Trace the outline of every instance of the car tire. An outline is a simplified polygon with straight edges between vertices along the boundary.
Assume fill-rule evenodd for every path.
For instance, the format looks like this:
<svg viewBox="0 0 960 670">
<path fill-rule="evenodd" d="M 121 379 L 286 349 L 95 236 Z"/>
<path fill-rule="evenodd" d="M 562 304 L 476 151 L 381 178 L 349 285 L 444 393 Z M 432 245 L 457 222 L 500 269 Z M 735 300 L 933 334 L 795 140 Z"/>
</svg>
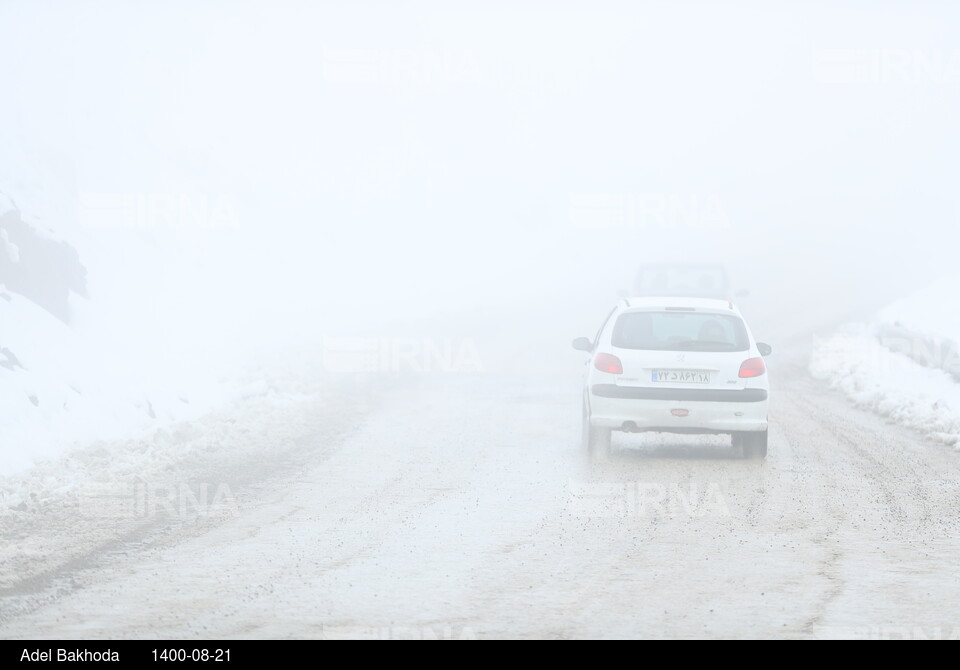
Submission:
<svg viewBox="0 0 960 670">
<path fill-rule="evenodd" d="M 601 460 L 609 456 L 611 449 L 611 444 L 612 430 L 608 428 L 597 427 L 592 425 L 588 405 L 584 400 L 582 414 L 582 438 L 583 446 L 592 458 Z"/>
<path fill-rule="evenodd" d="M 758 460 L 762 461 L 766 458 L 768 450 L 768 430 L 761 432 L 750 432 L 740 434 L 739 441 L 742 447 L 744 459 Z"/>
</svg>

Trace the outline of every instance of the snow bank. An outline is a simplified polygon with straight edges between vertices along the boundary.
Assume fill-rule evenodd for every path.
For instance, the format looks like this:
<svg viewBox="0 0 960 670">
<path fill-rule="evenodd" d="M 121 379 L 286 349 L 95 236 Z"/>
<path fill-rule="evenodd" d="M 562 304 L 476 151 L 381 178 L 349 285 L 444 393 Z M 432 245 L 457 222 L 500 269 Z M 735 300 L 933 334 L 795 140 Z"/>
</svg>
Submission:
<svg viewBox="0 0 960 670">
<path fill-rule="evenodd" d="M 811 374 L 848 396 L 857 406 L 871 410 L 899 424 L 922 432 L 931 440 L 960 448 L 960 385 L 953 376 L 957 360 L 956 342 L 960 342 L 960 312 L 952 307 L 960 290 L 960 278 L 948 278 L 938 282 L 881 310 L 870 323 L 849 324 L 832 336 L 815 341 L 810 366 Z"/>
<path fill-rule="evenodd" d="M 151 132 L 124 134 L 124 143 L 139 144 L 126 164 L 100 158 L 100 147 L 86 145 L 91 132 L 78 132 L 72 123 L 61 124 L 62 110 L 50 116 L 27 114 L 21 105 L 0 106 L 0 290 L 0 477 L 24 474 L 44 460 L 58 461 L 71 451 L 98 441 L 133 439 L 213 411 L 247 392 L 241 375 L 250 358 L 244 324 L 255 319 L 243 313 L 245 294 L 203 266 L 217 264 L 224 255 L 247 263 L 245 250 L 221 249 L 232 239 L 228 231 L 195 225 L 146 226 L 137 212 L 114 206 L 127 195 L 146 199 L 150 194 L 217 193 L 227 189 L 216 176 L 184 174 L 180 162 L 161 163 L 162 155 L 144 156 L 143 147 L 152 145 Z M 23 71 L 20 83 L 32 91 L 37 75 Z M 105 206 L 90 205 L 90 194 L 108 196 Z M 106 212 L 114 219 L 94 225 Z M 60 101 L 55 90 L 46 103 Z"/>
<path fill-rule="evenodd" d="M 154 371 L 132 365 L 121 356 L 105 358 L 99 348 L 88 346 L 86 338 L 25 298 L 0 289 L 0 433 L 0 476 L 24 471 L 39 460 L 56 457 L 73 447 L 94 441 L 132 437 L 174 422 L 194 417 L 231 397 L 226 385 L 191 374 L 189 370 L 168 369 L 165 375 L 157 376 Z"/>
<path fill-rule="evenodd" d="M 25 512 L 75 496 L 79 488 L 97 482 L 117 483 L 148 479 L 156 483 L 175 475 L 183 476 L 183 470 L 189 462 L 202 458 L 223 464 L 247 463 L 256 472 L 255 461 L 268 453 L 273 456 L 289 446 L 281 440 L 279 444 L 264 440 L 264 426 L 270 426 L 273 435 L 282 435 L 285 426 L 300 428 L 296 416 L 312 416 L 305 408 L 317 404 L 317 393 L 280 393 L 259 383 L 252 383 L 237 389 L 229 408 L 220 413 L 203 413 L 183 423 L 146 418 L 143 406 L 117 410 L 113 425 L 104 423 L 103 396 L 76 401 L 72 412 L 54 413 L 54 422 L 39 430 L 31 418 L 22 431 L 36 448 L 38 435 L 52 436 L 55 424 L 67 444 L 78 436 L 86 436 L 62 455 L 53 457 L 57 450 L 57 440 L 49 440 L 51 458 L 35 461 L 36 452 L 23 462 L 31 466 L 20 469 L 14 474 L 0 474 L 0 516 Z M 90 409 L 94 419 L 86 425 L 78 419 L 82 409 Z"/>
<path fill-rule="evenodd" d="M 922 334 L 960 340 L 960 311 L 957 297 L 960 293 L 960 276 L 950 276 L 942 279 L 917 292 L 886 307 L 879 313 L 877 321 L 884 324 L 897 324 Z"/>
<path fill-rule="evenodd" d="M 105 288 L 130 286 L 133 281 L 125 264 L 142 265 L 154 249 L 145 245 L 99 249 L 88 239 L 83 240 L 90 255 L 79 259 L 100 282 L 90 300 L 77 296 L 83 285 L 53 281 L 65 272 L 62 255 L 75 256 L 81 234 L 66 214 L 62 220 L 37 217 L 37 212 L 55 213 L 69 209 L 67 192 L 23 187 L 32 197 L 22 198 L 0 172 L 0 271 L 0 330 L 0 477 L 22 473 L 43 460 L 57 458 L 75 448 L 96 441 L 134 438 L 176 422 L 193 419 L 237 397 L 240 390 L 235 374 L 226 379 L 209 359 L 211 354 L 193 341 L 200 339 L 189 321 L 176 335 L 158 317 L 160 310 L 151 294 L 123 302 Z M 14 229 L 22 239 L 51 240 L 61 256 L 39 253 L 14 244 Z M 22 209 L 24 201 L 48 198 L 36 211 Z"/>
</svg>

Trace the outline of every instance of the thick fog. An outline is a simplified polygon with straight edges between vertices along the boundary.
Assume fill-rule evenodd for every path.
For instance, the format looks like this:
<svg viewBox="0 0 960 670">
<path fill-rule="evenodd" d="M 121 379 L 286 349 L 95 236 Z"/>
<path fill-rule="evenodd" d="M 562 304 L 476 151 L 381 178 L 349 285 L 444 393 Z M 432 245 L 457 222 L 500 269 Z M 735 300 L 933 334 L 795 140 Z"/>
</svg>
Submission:
<svg viewBox="0 0 960 670">
<path fill-rule="evenodd" d="M 849 322 L 889 325 L 950 293 L 931 293 L 900 311 L 889 306 L 955 274 L 960 239 L 960 85 L 960 9 L 943 2 L 322 2 L 213 0 L 160 2 L 0 0 L 0 292 L 0 382 L 12 412 L 0 468 L 0 487 L 12 510 L 28 504 L 40 458 L 63 458 L 88 445 L 142 439 L 158 452 L 227 411 L 267 391 L 295 403 L 318 388 L 338 399 L 295 416 L 323 435 L 345 422 L 393 455 L 436 434 L 447 467 L 452 450 L 478 460 L 457 467 L 475 474 L 495 468 L 559 485 L 574 479 L 617 480 L 628 475 L 569 467 L 578 449 L 583 355 L 569 349 L 573 337 L 592 336 L 643 266 L 662 262 L 725 266 L 756 338 L 773 345 L 771 389 L 774 417 L 771 457 L 811 462 L 797 434 L 829 454 L 827 424 L 792 431 L 790 411 L 842 417 L 849 408 L 940 436 L 960 435 L 959 428 L 890 407 L 946 408 L 949 389 L 928 400 L 867 397 L 881 383 L 854 377 L 865 370 L 886 371 L 886 349 L 861 365 L 844 358 L 851 380 L 811 357 L 811 349 Z M 380 398 L 383 389 L 429 365 L 439 356 L 443 390 L 410 407 Z M 373 337 L 377 376 L 347 374 L 328 357 L 366 348 Z M 397 435 L 377 433 L 367 413 L 380 402 L 408 424 Z M 504 454 L 513 439 L 551 445 L 510 460 Z M 344 476 L 356 491 L 384 483 L 362 470 Z M 818 565 L 814 539 L 795 538 L 804 565 Z M 830 384 L 841 409 L 806 408 Z M 2 628 L 14 619 L 0 612 L 0 636 L 23 636 L 45 628 Z M 666 478 L 722 483 L 726 475 L 683 472 Z M 197 631 L 145 627 L 128 635 L 190 635 Z M 836 623 L 880 625 L 901 621 L 881 609 L 875 619 Z M 59 469 L 43 490 L 74 491 Z M 678 447 L 689 468 L 702 446 L 696 440 Z M 544 426 L 542 434 L 514 438 L 513 424 Z M 383 626 L 379 618 L 350 610 L 358 625 Z M 648 463 L 629 462 L 633 479 L 645 480 Z M 331 589 L 332 602 L 368 602 Z M 597 630 L 557 627 L 570 636 L 593 636 Z M 461 517 L 449 510 L 435 515 L 441 526 Z M 320 442 L 289 429 L 291 443 Z M 663 635 L 697 635 L 663 623 Z M 461 523 L 473 539 L 487 526 Z M 120 628 L 74 630 L 110 636 Z M 510 636 L 518 630 L 493 627 L 491 636 Z M 495 419 L 477 434 L 479 414 Z M 283 385 L 294 370 L 299 386 Z"/>
<path fill-rule="evenodd" d="M 778 3 L 528 3 L 451 8 L 443 3 L 33 3 L 5 2 L 3 6 L 3 137 L 17 152 L 3 167 L 37 195 L 45 222 L 65 218 L 79 225 L 77 245 L 90 274 L 92 301 L 107 303 L 127 320 L 158 319 L 151 327 L 267 343 L 296 331 L 325 332 L 355 320 L 378 325 L 392 317 L 495 309 L 591 289 L 621 288 L 641 262 L 718 259 L 759 288 L 773 286 L 784 301 L 804 287 L 870 297 L 865 288 L 895 278 L 906 283 L 951 261 L 959 211 L 953 182 L 960 62 L 951 36 L 954 16 L 905 3 L 825 3 L 802 10 Z"/>
</svg>

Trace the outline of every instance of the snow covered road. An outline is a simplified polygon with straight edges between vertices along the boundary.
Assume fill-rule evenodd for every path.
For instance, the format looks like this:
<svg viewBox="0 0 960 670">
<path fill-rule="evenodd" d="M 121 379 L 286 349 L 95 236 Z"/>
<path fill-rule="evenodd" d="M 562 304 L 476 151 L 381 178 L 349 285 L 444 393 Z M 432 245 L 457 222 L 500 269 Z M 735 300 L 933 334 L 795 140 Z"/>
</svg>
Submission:
<svg viewBox="0 0 960 670">
<path fill-rule="evenodd" d="M 354 387 L 337 403 L 296 408 L 310 418 L 282 438 L 288 466 L 252 475 L 251 466 L 210 468 L 190 481 L 226 482 L 235 499 L 222 513 L 188 520 L 172 515 L 128 520 L 124 535 L 93 544 L 78 541 L 94 521 L 68 507 L 3 531 L 8 553 L 16 542 L 18 562 L 4 561 L 0 594 L 0 638 L 356 637 L 394 638 L 707 636 L 724 637 L 950 636 L 960 627 L 960 579 L 954 559 L 960 546 L 960 465 L 953 451 L 856 408 L 806 373 L 807 350 L 799 346 L 775 359 L 770 458 L 763 464 L 745 461 L 719 438 L 620 437 L 621 451 L 606 463 L 592 464 L 579 447 L 578 364 L 563 366 L 555 375 L 437 375 L 398 381 L 340 431 L 345 409 L 370 390 Z M 29 551 L 47 568 L 30 571 Z"/>
<path fill-rule="evenodd" d="M 803 9 L 753 2 L 476 3 L 188 2 L 139 3 L 0 0 L 0 95 L 0 639 L 481 638 L 960 638 L 960 168 L 960 5 L 943 2 L 821 3 Z M 584 365 L 601 375 L 596 393 L 616 409 L 632 397 L 708 398 L 726 428 L 762 428 L 769 380 L 769 457 L 761 463 L 763 436 L 653 435 L 615 435 L 608 455 L 605 428 L 646 417 L 596 412 L 595 460 L 580 443 Z M 654 315 L 604 322 L 620 296 L 670 296 L 663 334 Z M 733 300 L 749 326 L 689 313 L 692 294 Z M 664 407 L 663 419 L 691 428 L 710 407 Z M 753 401 L 742 412 L 719 401 Z"/>
</svg>

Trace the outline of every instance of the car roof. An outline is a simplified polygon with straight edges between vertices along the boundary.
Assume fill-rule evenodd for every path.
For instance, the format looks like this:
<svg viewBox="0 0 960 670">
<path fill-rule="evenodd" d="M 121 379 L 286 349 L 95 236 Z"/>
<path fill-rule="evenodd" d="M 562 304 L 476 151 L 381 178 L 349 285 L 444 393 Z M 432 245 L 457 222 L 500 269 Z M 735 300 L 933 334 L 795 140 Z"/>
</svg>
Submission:
<svg viewBox="0 0 960 670">
<path fill-rule="evenodd" d="M 621 307 L 623 311 L 636 311 L 678 308 L 720 313 L 731 313 L 740 316 L 740 312 L 733 303 L 724 300 L 705 298 L 673 297 L 628 297 L 621 300 Z"/>
<path fill-rule="evenodd" d="M 719 271 L 726 275 L 727 273 L 726 266 L 719 263 L 702 263 L 680 262 L 662 262 L 658 263 L 647 263 L 639 266 L 638 272 L 649 270 L 659 271 L 672 269 L 683 270 L 702 270 Z"/>
<path fill-rule="evenodd" d="M 686 267 L 690 268 L 697 267 L 723 268 L 725 267 L 723 263 L 713 262 L 677 261 L 673 262 L 669 261 L 663 261 L 661 262 L 654 262 L 644 263 L 639 266 L 641 268 L 645 268 L 649 267 L 653 268 L 668 267 Z"/>
</svg>

